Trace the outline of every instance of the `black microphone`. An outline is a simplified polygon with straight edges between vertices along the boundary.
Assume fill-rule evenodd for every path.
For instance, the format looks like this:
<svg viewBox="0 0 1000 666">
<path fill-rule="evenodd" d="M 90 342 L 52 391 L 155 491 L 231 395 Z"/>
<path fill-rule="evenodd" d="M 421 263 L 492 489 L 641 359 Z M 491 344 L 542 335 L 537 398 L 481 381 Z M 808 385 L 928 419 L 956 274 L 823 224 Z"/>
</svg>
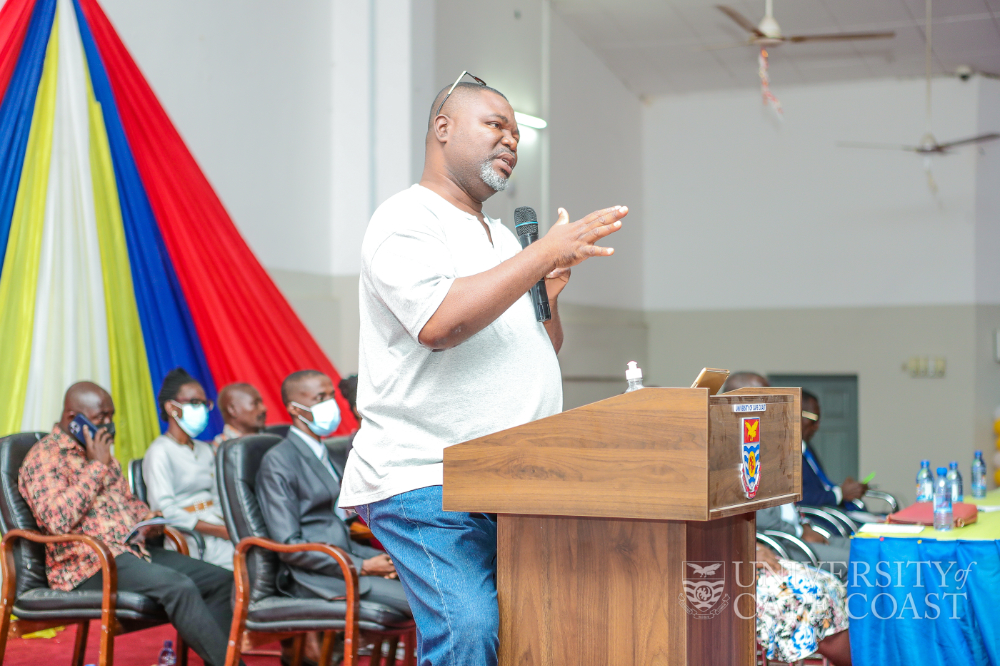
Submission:
<svg viewBox="0 0 1000 666">
<path fill-rule="evenodd" d="M 538 226 L 536 213 L 531 207 L 523 206 L 515 209 L 515 231 L 522 249 L 526 248 L 532 243 L 538 240 Z M 542 322 L 551 320 L 551 312 L 545 284 L 544 277 L 529 290 L 535 311 L 537 321 Z"/>
</svg>

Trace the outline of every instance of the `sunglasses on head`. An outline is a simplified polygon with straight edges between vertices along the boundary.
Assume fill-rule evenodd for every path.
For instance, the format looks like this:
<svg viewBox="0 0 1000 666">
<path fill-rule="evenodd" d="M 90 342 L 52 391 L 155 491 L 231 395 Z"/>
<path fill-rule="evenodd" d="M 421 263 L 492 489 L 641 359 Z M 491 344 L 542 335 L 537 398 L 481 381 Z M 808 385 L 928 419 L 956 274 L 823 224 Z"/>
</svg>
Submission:
<svg viewBox="0 0 1000 666">
<path fill-rule="evenodd" d="M 445 103 L 453 92 L 454 90 L 461 81 L 463 77 L 468 76 L 472 78 L 475 82 L 484 87 L 487 87 L 486 82 L 480 78 L 466 71 L 463 71 L 451 87 L 439 106 L 435 116 L 439 115 Z"/>
</svg>

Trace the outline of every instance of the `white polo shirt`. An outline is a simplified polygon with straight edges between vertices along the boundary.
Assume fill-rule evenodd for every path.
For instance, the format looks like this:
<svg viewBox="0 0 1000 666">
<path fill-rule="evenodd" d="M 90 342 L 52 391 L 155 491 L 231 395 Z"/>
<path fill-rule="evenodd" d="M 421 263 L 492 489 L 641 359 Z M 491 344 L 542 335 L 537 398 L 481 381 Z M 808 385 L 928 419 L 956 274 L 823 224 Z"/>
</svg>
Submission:
<svg viewBox="0 0 1000 666">
<path fill-rule="evenodd" d="M 498 221 L 486 217 L 492 239 L 492 245 L 480 221 L 418 184 L 385 201 L 372 216 L 363 242 L 360 287 L 360 344 L 357 403 L 364 420 L 353 444 L 344 477 L 340 504 L 347 507 L 375 502 L 408 491 L 443 483 L 443 448 L 561 412 L 562 406 L 561 375 L 556 355 L 543 324 L 536 321 L 530 297 L 527 293 L 487 327 L 453 349 L 435 352 L 417 342 L 419 333 L 443 301 L 455 279 L 490 270 L 521 251 L 516 237 Z"/>
</svg>

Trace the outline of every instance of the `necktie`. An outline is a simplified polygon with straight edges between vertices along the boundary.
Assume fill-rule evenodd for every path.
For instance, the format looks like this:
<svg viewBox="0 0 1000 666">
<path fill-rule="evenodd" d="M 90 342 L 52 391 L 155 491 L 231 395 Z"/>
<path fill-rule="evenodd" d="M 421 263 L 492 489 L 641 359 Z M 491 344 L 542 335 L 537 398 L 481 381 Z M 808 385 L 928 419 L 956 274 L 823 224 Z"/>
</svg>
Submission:
<svg viewBox="0 0 1000 666">
<path fill-rule="evenodd" d="M 810 449 L 807 447 L 804 453 L 807 462 L 819 478 L 824 486 L 825 490 L 830 490 L 833 486 L 829 479 L 818 463 Z"/>
</svg>

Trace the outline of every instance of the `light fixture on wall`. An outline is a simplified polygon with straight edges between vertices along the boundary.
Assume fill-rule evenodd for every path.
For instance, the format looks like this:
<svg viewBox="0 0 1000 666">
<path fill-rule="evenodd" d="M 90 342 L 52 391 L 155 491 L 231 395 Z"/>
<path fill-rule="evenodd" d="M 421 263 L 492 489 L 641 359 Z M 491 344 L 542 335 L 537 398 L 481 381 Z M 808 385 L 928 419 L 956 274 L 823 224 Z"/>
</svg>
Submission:
<svg viewBox="0 0 1000 666">
<path fill-rule="evenodd" d="M 544 129 L 547 127 L 547 123 L 544 119 L 520 112 L 516 111 L 514 112 L 515 118 L 518 124 L 535 129 Z"/>
</svg>

